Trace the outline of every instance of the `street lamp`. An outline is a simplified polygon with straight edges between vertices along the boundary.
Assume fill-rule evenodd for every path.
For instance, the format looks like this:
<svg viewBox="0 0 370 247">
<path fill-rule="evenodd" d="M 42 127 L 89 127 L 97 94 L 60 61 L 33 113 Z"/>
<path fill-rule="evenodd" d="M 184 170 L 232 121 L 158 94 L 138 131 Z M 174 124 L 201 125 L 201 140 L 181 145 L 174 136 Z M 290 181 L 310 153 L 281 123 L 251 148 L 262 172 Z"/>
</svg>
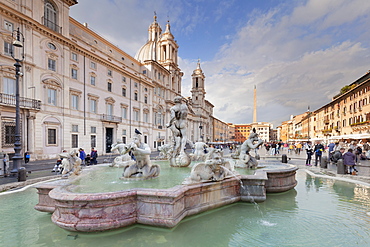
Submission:
<svg viewBox="0 0 370 247">
<path fill-rule="evenodd" d="M 308 118 L 308 143 L 310 140 L 310 106 L 308 106 L 307 114 Z"/>
<path fill-rule="evenodd" d="M 14 174 L 18 172 L 19 168 L 21 167 L 21 163 L 23 158 L 21 154 L 21 149 L 22 149 L 21 145 L 20 124 L 20 106 L 19 85 L 20 67 L 22 67 L 21 63 L 24 59 L 24 35 L 20 32 L 18 27 L 18 29 L 13 31 L 12 36 L 13 43 L 12 44 L 13 46 L 11 50 L 11 55 L 13 59 L 17 62 L 14 64 L 16 72 L 15 74 L 16 80 L 16 118 L 15 135 L 15 139 L 14 146 L 15 154 L 13 158 L 13 170 L 10 172 Z M 15 52 L 15 48 L 19 48 L 20 52 L 18 54 L 18 58 Z"/>
</svg>

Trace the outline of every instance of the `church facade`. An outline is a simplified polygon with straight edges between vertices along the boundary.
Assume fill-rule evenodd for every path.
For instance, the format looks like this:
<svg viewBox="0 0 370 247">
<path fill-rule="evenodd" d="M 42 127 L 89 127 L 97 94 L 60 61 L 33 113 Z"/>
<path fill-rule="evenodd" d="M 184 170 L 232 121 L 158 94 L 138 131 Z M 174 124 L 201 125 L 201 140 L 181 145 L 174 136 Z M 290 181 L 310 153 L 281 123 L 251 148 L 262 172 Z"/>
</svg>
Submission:
<svg viewBox="0 0 370 247">
<path fill-rule="evenodd" d="M 83 148 L 87 151 L 94 147 L 101 154 L 110 153 L 111 145 L 119 139 L 126 143 L 130 142 L 135 128 L 139 129 L 143 135 L 143 140 L 154 150 L 165 143 L 171 143 L 171 133 L 165 126 L 169 119 L 169 110 L 173 105 L 174 96 L 181 96 L 182 72 L 178 65 L 178 45 L 171 32 L 169 21 L 163 33 L 155 17 L 149 27 L 148 40 L 137 53 L 134 58 L 90 29 L 87 24 L 81 24 L 69 16 L 69 9 L 77 4 L 77 0 L 55 0 L 15 1 L 5 0 L 0 3 L 1 38 L 0 47 L 0 93 L 1 145 L 2 152 L 14 153 L 15 99 L 15 77 L 14 60 L 9 53 L 12 48 L 12 34 L 18 27 L 25 37 L 24 47 L 25 57 L 21 69 L 22 75 L 20 79 L 20 103 L 22 146 L 22 152 L 29 152 L 32 159 L 44 159 L 53 158 L 64 149 Z M 188 131 L 188 138 L 191 143 L 201 139 L 207 142 L 213 141 L 213 105 L 205 99 L 205 77 L 198 61 L 197 67 L 192 74 L 192 84 L 191 97 L 184 99 L 189 106 Z"/>
</svg>

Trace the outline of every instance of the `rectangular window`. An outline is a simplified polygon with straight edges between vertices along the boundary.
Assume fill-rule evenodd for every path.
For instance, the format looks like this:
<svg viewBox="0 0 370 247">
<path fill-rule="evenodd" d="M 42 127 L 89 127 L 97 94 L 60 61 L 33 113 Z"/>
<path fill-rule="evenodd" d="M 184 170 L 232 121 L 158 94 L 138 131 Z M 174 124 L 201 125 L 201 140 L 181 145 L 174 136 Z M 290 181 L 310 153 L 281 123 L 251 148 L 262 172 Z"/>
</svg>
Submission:
<svg viewBox="0 0 370 247">
<path fill-rule="evenodd" d="M 96 127 L 92 126 L 91 127 L 91 133 L 96 133 Z"/>
<path fill-rule="evenodd" d="M 72 139 L 72 148 L 78 148 L 78 135 L 77 134 L 73 134 L 71 135 Z"/>
<path fill-rule="evenodd" d="M 8 21 L 4 20 L 4 28 L 9 31 L 12 32 L 13 32 L 13 23 L 12 23 Z"/>
<path fill-rule="evenodd" d="M 112 92 L 112 83 L 108 82 L 107 85 L 107 90 L 110 92 Z"/>
<path fill-rule="evenodd" d="M 90 65 L 91 70 L 92 69 L 96 69 L 96 63 L 95 62 L 91 62 Z"/>
<path fill-rule="evenodd" d="M 106 107 L 107 112 L 105 113 L 109 116 L 112 116 L 113 114 L 113 105 L 111 104 L 107 104 L 107 109 Z"/>
<path fill-rule="evenodd" d="M 95 84 L 96 80 L 96 77 L 92 76 L 90 78 L 90 84 L 94 86 L 97 84 Z"/>
<path fill-rule="evenodd" d="M 134 94 L 134 100 L 137 101 L 138 101 L 138 93 L 136 91 Z"/>
<path fill-rule="evenodd" d="M 138 83 L 136 82 L 134 82 L 134 86 L 137 87 L 138 87 Z"/>
<path fill-rule="evenodd" d="M 5 41 L 4 42 L 4 55 L 6 55 L 11 56 L 12 50 L 12 44 Z"/>
<path fill-rule="evenodd" d="M 91 148 L 95 148 L 96 146 L 96 136 L 95 135 L 91 135 L 91 139 L 90 144 L 91 142 Z"/>
<path fill-rule="evenodd" d="M 15 140 L 15 122 L 3 122 L 3 131 L 4 129 L 3 136 L 3 146 L 14 146 Z"/>
<path fill-rule="evenodd" d="M 77 70 L 72 68 L 71 71 L 71 75 L 72 79 L 76 79 L 77 81 Z"/>
<path fill-rule="evenodd" d="M 135 121 L 139 121 L 139 111 L 134 111 L 134 119 Z"/>
<path fill-rule="evenodd" d="M 77 103 L 79 103 L 78 99 L 79 101 L 79 96 L 77 95 L 71 95 L 71 108 L 75 110 L 78 110 L 79 104 Z"/>
<path fill-rule="evenodd" d="M 125 129 L 122 130 L 122 135 L 127 135 L 127 130 Z"/>
<path fill-rule="evenodd" d="M 56 139 L 57 141 L 56 134 L 56 129 L 49 129 L 47 130 L 48 132 L 48 145 L 55 145 L 57 144 Z"/>
<path fill-rule="evenodd" d="M 71 59 L 74 61 L 78 61 L 78 55 L 77 54 L 72 52 L 71 55 Z"/>
<path fill-rule="evenodd" d="M 122 141 L 125 145 L 126 143 L 126 136 L 123 136 L 122 139 Z"/>
<path fill-rule="evenodd" d="M 4 77 L 3 82 L 3 92 L 6 94 L 15 95 L 16 88 L 16 84 L 14 79 Z"/>
<path fill-rule="evenodd" d="M 112 71 L 110 70 L 108 70 L 107 74 L 109 75 L 107 76 L 112 76 Z"/>
<path fill-rule="evenodd" d="M 57 91 L 53 89 L 50 89 L 49 87 L 48 92 L 48 104 L 50 104 L 56 106 L 57 104 L 56 100 L 57 94 L 56 96 Z"/>
<path fill-rule="evenodd" d="M 126 97 L 126 88 L 122 88 L 122 96 Z"/>
<path fill-rule="evenodd" d="M 97 101 L 92 99 L 90 101 L 90 112 L 95 113 L 97 112 Z"/>
<path fill-rule="evenodd" d="M 126 82 L 126 77 L 123 76 L 122 79 L 123 82 Z"/>
<path fill-rule="evenodd" d="M 149 121 L 149 116 L 148 118 L 149 114 L 148 113 L 144 113 L 143 116 L 144 119 L 143 119 L 145 123 L 148 123 Z"/>
<path fill-rule="evenodd" d="M 72 132 L 78 132 L 78 125 L 72 125 Z"/>
<path fill-rule="evenodd" d="M 122 110 L 122 117 L 123 119 L 127 119 L 127 108 L 123 107 Z"/>
<path fill-rule="evenodd" d="M 52 59 L 48 58 L 48 70 L 56 71 L 56 61 Z"/>
<path fill-rule="evenodd" d="M 143 70 L 143 74 L 145 75 L 146 74 L 146 70 Z"/>
</svg>

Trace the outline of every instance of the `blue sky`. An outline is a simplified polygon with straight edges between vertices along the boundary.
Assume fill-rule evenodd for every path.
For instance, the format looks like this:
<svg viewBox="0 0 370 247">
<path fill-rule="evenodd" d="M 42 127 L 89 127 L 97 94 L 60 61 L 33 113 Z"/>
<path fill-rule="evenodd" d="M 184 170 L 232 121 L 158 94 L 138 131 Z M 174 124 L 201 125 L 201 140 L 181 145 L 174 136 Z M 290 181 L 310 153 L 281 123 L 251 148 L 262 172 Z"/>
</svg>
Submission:
<svg viewBox="0 0 370 247">
<path fill-rule="evenodd" d="M 290 117 L 305 112 L 308 106 L 314 110 L 331 101 L 332 96 L 336 95 L 342 87 L 351 83 L 369 71 L 370 53 L 370 1 L 365 0 L 200 0 L 80 0 L 76 6 L 71 7 L 70 15 L 81 23 L 87 22 L 89 27 L 132 56 L 147 42 L 147 31 L 156 10 L 159 24 L 165 29 L 166 20 L 170 20 L 171 30 L 179 45 L 179 65 L 184 73 L 182 89 L 183 96 L 190 96 L 191 76 L 199 57 L 206 79 L 206 99 L 215 105 L 214 115 L 225 122 L 238 123 L 251 123 L 253 115 L 253 88 L 255 84 L 258 92 L 257 120 L 271 122 L 276 126 Z"/>
</svg>

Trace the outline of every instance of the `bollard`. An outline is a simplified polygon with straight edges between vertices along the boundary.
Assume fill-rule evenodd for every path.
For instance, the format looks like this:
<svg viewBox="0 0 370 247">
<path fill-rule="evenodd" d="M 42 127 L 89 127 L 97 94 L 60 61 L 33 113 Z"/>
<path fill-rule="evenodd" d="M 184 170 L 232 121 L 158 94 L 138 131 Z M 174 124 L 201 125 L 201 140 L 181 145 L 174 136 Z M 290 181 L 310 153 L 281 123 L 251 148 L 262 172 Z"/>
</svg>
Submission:
<svg viewBox="0 0 370 247">
<path fill-rule="evenodd" d="M 25 181 L 26 181 L 27 173 L 26 169 L 24 167 L 20 167 L 22 168 L 19 168 L 18 173 L 18 182 Z"/>
<path fill-rule="evenodd" d="M 283 154 L 282 157 L 282 163 L 287 163 L 288 161 L 287 155 L 285 154 Z"/>
<path fill-rule="evenodd" d="M 345 174 L 345 167 L 343 163 L 343 161 L 341 158 L 339 161 L 338 159 L 337 166 L 337 174 Z"/>
<path fill-rule="evenodd" d="M 320 166 L 321 168 L 325 168 L 326 169 L 328 165 L 328 157 L 327 156 L 323 156 L 321 160 Z"/>
</svg>

